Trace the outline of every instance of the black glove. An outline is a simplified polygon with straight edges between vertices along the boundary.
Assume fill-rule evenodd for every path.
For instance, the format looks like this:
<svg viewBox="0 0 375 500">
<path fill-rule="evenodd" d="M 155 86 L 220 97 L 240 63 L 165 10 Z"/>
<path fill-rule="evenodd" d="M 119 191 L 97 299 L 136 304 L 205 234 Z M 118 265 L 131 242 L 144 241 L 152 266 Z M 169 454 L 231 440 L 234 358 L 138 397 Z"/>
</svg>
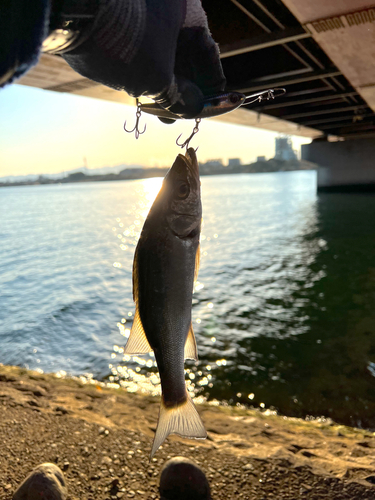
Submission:
<svg viewBox="0 0 375 500">
<path fill-rule="evenodd" d="M 145 96 L 151 97 L 162 106 L 185 118 L 194 118 L 203 109 L 203 97 L 221 92 L 225 85 L 218 49 L 208 30 L 207 19 L 199 0 L 101 0 L 90 34 L 86 40 L 75 48 L 64 53 L 63 57 L 77 72 L 86 77 L 118 90 L 124 90 L 134 97 Z"/>
<path fill-rule="evenodd" d="M 31 67 L 37 63 L 43 40 L 48 35 L 48 27 L 50 15 L 50 9 L 49 0 L 11 0 L 0 0 L 0 87 L 4 86 L 11 83 L 28 71 Z"/>
</svg>

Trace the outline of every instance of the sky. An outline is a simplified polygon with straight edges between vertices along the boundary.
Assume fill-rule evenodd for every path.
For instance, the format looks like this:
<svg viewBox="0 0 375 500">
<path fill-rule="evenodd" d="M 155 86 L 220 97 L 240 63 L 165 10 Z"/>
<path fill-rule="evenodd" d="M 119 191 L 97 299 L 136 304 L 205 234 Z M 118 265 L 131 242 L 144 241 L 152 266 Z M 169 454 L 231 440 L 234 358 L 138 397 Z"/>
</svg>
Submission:
<svg viewBox="0 0 375 500">
<path fill-rule="evenodd" d="M 137 141 L 133 134 L 127 134 L 123 129 L 124 121 L 127 120 L 127 127 L 133 128 L 135 121 L 135 108 L 123 104 L 69 94 L 58 93 L 19 85 L 11 85 L 0 90 L 0 176 L 57 173 L 83 166 L 85 156 L 89 168 L 94 168 L 124 164 L 137 164 L 147 166 L 170 166 L 181 149 L 175 143 L 179 134 L 186 138 L 191 132 L 195 122 L 191 120 L 181 120 L 172 125 L 164 125 L 155 117 L 143 114 L 141 118 L 141 125 L 147 122 L 147 130 Z M 192 147 L 198 147 L 198 159 L 202 162 L 212 159 L 222 159 L 226 165 L 228 158 L 240 158 L 244 164 L 254 161 L 257 156 L 263 155 L 270 159 L 274 154 L 274 140 L 279 134 L 255 128 L 240 126 L 206 119 L 201 122 L 200 130 L 191 143 Z M 302 137 L 293 137 L 293 147 L 299 151 L 301 144 L 309 143 L 310 139 Z"/>
</svg>

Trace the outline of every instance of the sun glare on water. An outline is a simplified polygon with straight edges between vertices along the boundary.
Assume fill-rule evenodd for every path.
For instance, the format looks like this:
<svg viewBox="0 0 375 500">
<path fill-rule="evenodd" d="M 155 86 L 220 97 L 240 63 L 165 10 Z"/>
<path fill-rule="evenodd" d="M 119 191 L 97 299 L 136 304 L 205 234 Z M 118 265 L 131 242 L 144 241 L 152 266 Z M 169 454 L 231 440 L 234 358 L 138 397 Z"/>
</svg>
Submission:
<svg viewBox="0 0 375 500">
<path fill-rule="evenodd" d="M 145 219 L 151 206 L 162 186 L 163 178 L 161 177 L 156 178 L 150 178 L 146 179 L 140 183 L 136 193 L 139 195 L 139 205 L 141 209 L 140 215 Z"/>
</svg>

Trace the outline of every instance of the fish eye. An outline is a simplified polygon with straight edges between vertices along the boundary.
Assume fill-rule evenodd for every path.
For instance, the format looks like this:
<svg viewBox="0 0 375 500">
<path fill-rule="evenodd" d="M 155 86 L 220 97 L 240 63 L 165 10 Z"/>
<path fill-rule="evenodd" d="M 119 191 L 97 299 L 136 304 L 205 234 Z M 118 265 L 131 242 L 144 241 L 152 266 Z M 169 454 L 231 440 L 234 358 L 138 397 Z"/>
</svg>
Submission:
<svg viewBox="0 0 375 500">
<path fill-rule="evenodd" d="M 190 188 L 188 184 L 186 182 L 182 182 L 178 185 L 177 190 L 177 195 L 179 199 L 186 199 L 190 192 Z"/>
</svg>

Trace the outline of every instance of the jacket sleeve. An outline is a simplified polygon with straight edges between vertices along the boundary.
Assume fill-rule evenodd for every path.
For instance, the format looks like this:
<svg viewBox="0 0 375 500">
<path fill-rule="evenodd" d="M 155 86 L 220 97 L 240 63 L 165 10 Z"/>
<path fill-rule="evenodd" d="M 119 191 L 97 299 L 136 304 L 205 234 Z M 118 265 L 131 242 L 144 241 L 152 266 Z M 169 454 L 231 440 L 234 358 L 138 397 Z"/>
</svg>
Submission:
<svg viewBox="0 0 375 500">
<path fill-rule="evenodd" d="M 0 17 L 0 88 L 13 81 L 21 76 L 37 63 L 42 44 L 44 39 L 48 33 L 48 29 L 50 8 L 50 0 L 1 0 Z"/>
</svg>

